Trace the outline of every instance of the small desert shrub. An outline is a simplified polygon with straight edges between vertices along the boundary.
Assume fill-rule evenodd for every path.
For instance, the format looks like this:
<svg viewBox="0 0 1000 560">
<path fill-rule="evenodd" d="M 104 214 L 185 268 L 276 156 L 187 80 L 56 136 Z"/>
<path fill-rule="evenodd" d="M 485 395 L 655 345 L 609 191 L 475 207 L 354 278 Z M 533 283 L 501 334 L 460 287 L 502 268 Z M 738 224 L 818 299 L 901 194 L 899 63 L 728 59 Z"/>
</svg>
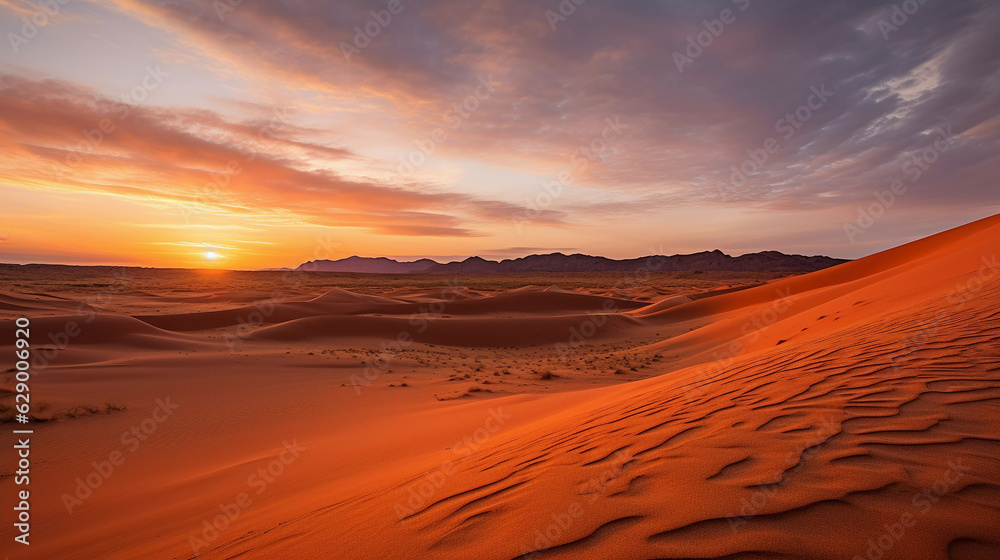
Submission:
<svg viewBox="0 0 1000 560">
<path fill-rule="evenodd" d="M 98 414 L 109 414 L 113 412 L 122 411 L 126 410 L 127 406 L 123 404 L 105 403 L 103 407 L 88 405 L 81 405 L 72 407 L 66 410 L 64 415 L 70 418 L 86 416 L 90 416 Z"/>
</svg>

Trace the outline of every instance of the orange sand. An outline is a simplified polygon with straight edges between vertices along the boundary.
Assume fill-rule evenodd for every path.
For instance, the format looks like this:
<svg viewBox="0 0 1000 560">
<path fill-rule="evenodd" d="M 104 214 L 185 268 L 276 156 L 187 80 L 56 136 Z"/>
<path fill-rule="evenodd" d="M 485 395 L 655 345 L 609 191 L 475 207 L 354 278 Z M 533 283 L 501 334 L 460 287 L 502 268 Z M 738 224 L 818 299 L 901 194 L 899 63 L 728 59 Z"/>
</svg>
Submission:
<svg viewBox="0 0 1000 560">
<path fill-rule="evenodd" d="M 32 341 L 36 349 L 73 319 L 82 329 L 32 380 L 34 403 L 45 401 L 58 420 L 33 426 L 31 549 L 13 546 L 6 526 L 0 554 L 16 558 L 193 558 L 243 559 L 368 558 L 512 559 L 534 551 L 537 558 L 788 558 L 849 559 L 859 557 L 958 559 L 1000 558 L 1000 263 L 1000 217 L 994 217 L 855 262 L 749 289 L 674 296 L 654 301 L 533 287 L 492 296 L 458 288 L 444 292 L 400 290 L 374 297 L 335 289 L 323 295 L 291 292 L 281 302 L 254 306 L 255 297 L 205 295 L 185 301 L 170 294 L 130 294 L 119 297 L 172 300 L 171 312 L 148 316 L 85 315 L 74 301 L 9 291 L 0 297 L 2 310 L 33 317 Z M 88 475 L 101 484 L 68 512 L 64 501 Z M 63 416 L 72 406 L 127 403 L 126 411 Z M 2 355 L 12 356 L 13 320 L 0 321 Z M 12 502 L 12 477 L 0 479 L 5 504 Z M 571 345 L 572 330 L 587 333 L 583 347 Z M 123 461 L 107 474 L 108 460 L 116 450 Z M 13 455 L 5 445 L 4 472 L 10 473 Z M 128 436 L 134 425 L 146 440 Z M 166 415 L 158 402 L 177 406 Z"/>
</svg>

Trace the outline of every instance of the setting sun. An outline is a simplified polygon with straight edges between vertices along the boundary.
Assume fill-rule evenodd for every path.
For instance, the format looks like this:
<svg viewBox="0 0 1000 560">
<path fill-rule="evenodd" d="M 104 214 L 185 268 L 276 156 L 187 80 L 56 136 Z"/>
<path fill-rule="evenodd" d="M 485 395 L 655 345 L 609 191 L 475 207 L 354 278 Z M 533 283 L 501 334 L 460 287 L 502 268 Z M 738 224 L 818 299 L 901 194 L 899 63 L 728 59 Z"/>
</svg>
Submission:
<svg viewBox="0 0 1000 560">
<path fill-rule="evenodd" d="M 0 423 L 9 435 L 0 454 L 3 560 L 177 558 L 604 559 L 1000 560 L 1000 0 L 650 0 L 646 2 L 566 0 L 0 0 Z"/>
</svg>

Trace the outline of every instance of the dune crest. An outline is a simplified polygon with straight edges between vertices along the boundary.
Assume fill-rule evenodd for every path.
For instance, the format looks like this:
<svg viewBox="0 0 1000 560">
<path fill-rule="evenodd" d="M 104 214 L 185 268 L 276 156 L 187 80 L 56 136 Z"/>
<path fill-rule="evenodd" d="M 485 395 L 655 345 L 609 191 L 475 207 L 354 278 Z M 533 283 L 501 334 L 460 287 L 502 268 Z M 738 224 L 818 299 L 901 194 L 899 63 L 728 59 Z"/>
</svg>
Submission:
<svg viewBox="0 0 1000 560">
<path fill-rule="evenodd" d="M 289 557 L 327 543 L 368 541 L 353 552 L 399 556 L 398 542 L 414 543 L 405 557 L 464 558 L 474 549 L 483 558 L 609 558 L 766 557 L 850 558 L 867 554 L 870 543 L 887 544 L 895 557 L 948 558 L 957 550 L 998 552 L 1000 440 L 1000 308 L 1000 265 L 996 264 L 1000 224 L 996 218 L 835 269 L 688 304 L 715 315 L 743 310 L 742 321 L 786 284 L 799 301 L 760 338 L 765 341 L 790 333 L 781 343 L 752 344 L 707 375 L 695 366 L 614 390 L 596 390 L 580 397 L 586 405 L 552 413 L 493 443 L 459 465 L 439 492 L 397 522 L 385 518 L 374 538 L 368 525 L 338 530 L 347 508 L 336 507 L 254 539 L 261 544 L 300 534 L 281 551 Z M 389 510 L 408 501 L 407 482 L 366 499 L 373 509 Z"/>
<path fill-rule="evenodd" d="M 538 287 L 502 292 L 400 288 L 383 297 L 336 289 L 279 302 L 234 300 L 234 307 L 203 312 L 185 303 L 181 312 L 136 317 L 99 313 L 37 377 L 36 390 L 61 410 L 80 404 L 127 401 L 128 410 L 54 420 L 36 429 L 62 459 L 40 454 L 36 475 L 47 481 L 35 503 L 44 534 L 35 550 L 45 558 L 309 558 L 329 552 L 340 558 L 575 558 L 931 558 L 987 558 L 1000 554 L 1000 215 L 834 269 L 769 282 L 679 293 L 646 289 L 637 297 L 607 289 L 599 293 Z M 165 397 L 178 407 L 119 469 L 70 512 L 63 498 L 120 444 L 120 435 L 147 419 Z M 210 524 L 245 492 L 251 500 L 219 530 Z M 40 333 L 87 315 L 35 318 Z M 263 468 L 279 473 L 264 485 L 255 476 Z M 246 323 L 255 310 L 265 320 Z"/>
</svg>

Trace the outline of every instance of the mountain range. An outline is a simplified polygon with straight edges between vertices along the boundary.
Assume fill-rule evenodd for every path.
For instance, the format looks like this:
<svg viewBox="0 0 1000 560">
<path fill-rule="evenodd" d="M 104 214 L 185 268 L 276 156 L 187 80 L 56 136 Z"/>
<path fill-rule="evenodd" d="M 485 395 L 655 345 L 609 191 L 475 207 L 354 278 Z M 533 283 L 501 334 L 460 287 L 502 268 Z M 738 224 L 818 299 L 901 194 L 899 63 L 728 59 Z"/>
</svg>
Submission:
<svg viewBox="0 0 1000 560">
<path fill-rule="evenodd" d="M 426 258 L 410 262 L 403 262 L 384 257 L 373 258 L 353 256 L 342 259 L 310 261 L 299 266 L 295 270 L 328 272 L 405 274 L 418 273 L 453 274 L 496 274 L 554 272 L 611 272 L 647 270 L 668 272 L 685 271 L 777 272 L 788 273 L 807 273 L 841 264 L 848 261 L 824 256 L 790 255 L 774 251 L 767 251 L 734 257 L 717 250 L 691 254 L 667 256 L 659 255 L 620 260 L 588 255 L 555 253 L 530 255 L 525 257 L 493 261 L 476 256 L 460 261 L 441 263 Z"/>
</svg>

